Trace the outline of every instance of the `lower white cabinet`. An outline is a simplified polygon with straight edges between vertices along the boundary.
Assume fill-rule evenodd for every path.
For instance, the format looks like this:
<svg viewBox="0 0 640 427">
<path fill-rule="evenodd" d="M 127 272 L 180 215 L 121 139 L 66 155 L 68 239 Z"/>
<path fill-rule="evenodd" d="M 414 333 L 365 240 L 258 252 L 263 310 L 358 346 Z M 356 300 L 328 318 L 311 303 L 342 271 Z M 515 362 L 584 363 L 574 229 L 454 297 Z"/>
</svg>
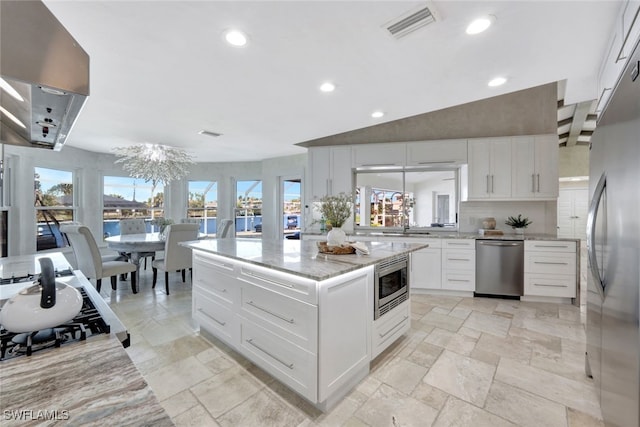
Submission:
<svg viewBox="0 0 640 427">
<path fill-rule="evenodd" d="M 444 239 L 442 253 L 442 284 L 441 288 L 444 290 L 463 291 L 467 291 L 471 292 L 475 291 L 475 239 Z"/>
<path fill-rule="evenodd" d="M 572 241 L 525 241 L 524 296 L 533 296 L 573 298 L 577 297 L 577 251 L 576 242 Z"/>
<path fill-rule="evenodd" d="M 236 260 L 193 250 L 194 264 L 193 317 L 202 329 L 220 339 L 321 409 L 333 405 L 363 378 L 367 375 L 371 358 L 373 311 L 373 266 L 366 267 L 322 281 L 315 281 Z M 384 349 L 399 337 L 399 329 L 393 329 L 377 348 Z M 401 329 L 405 333 L 408 327 L 407 322 Z M 407 301 L 406 306 L 407 320 L 409 306 Z"/>
<path fill-rule="evenodd" d="M 411 289 L 441 289 L 442 284 L 441 277 L 442 265 L 441 256 L 442 252 L 440 239 L 430 239 L 426 241 L 419 241 L 419 243 L 426 243 L 430 246 L 411 253 L 410 285 Z"/>
<path fill-rule="evenodd" d="M 374 323 L 372 337 L 372 359 L 376 357 L 398 338 L 409 330 L 410 326 L 410 301 L 405 301 L 398 306 L 378 319 Z"/>
</svg>

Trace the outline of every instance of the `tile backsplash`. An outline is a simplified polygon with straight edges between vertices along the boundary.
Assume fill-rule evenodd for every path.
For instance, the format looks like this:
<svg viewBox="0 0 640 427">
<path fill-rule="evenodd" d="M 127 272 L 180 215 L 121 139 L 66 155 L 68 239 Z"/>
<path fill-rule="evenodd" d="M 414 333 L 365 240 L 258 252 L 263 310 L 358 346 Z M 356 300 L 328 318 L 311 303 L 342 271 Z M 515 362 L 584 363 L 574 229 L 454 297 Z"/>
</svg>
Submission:
<svg viewBox="0 0 640 427">
<path fill-rule="evenodd" d="M 505 224 L 506 219 L 510 216 L 516 216 L 521 213 L 523 217 L 528 217 L 533 223 L 527 227 L 526 231 L 535 234 L 547 234 L 556 235 L 557 231 L 557 203 L 553 201 L 476 201 L 472 202 L 460 202 L 459 229 L 462 232 L 477 232 L 482 226 L 482 220 L 486 217 L 494 217 L 496 220 L 496 229 L 504 231 L 505 235 L 514 233 L 513 229 Z"/>
</svg>

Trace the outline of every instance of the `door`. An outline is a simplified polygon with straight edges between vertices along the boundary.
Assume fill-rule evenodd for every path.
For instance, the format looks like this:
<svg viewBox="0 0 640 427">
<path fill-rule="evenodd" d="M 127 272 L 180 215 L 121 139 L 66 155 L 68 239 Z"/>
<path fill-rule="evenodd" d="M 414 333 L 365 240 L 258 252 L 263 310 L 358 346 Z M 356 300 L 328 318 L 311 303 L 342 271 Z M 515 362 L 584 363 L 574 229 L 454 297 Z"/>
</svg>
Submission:
<svg viewBox="0 0 640 427">
<path fill-rule="evenodd" d="M 557 210 L 558 237 L 563 238 L 572 238 L 586 240 L 586 225 L 588 206 L 588 199 L 589 197 L 588 188 L 564 188 L 559 191 Z"/>
<path fill-rule="evenodd" d="M 289 178 L 281 177 L 280 195 L 280 206 L 278 218 L 280 218 L 279 230 L 283 233 L 285 238 L 292 239 L 300 239 L 300 228 L 303 220 L 301 207 L 302 193 L 301 195 L 302 187 L 301 178 L 297 177 Z"/>
</svg>

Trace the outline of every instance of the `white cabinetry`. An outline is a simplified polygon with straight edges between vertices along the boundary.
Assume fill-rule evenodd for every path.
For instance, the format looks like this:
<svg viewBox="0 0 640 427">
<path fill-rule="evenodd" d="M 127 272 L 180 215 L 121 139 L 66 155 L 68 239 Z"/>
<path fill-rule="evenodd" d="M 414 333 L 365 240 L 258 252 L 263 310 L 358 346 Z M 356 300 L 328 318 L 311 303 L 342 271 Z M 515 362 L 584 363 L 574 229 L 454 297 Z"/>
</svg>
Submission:
<svg viewBox="0 0 640 427">
<path fill-rule="evenodd" d="M 318 200 L 327 195 L 335 195 L 342 192 L 350 194 L 352 190 L 351 153 L 351 147 L 347 146 L 336 146 L 334 147 L 316 147 L 309 149 L 309 158 L 308 162 L 310 166 L 311 178 L 310 194 L 311 196 L 310 201 Z"/>
<path fill-rule="evenodd" d="M 467 162 L 467 140 L 439 140 L 435 141 L 413 142 L 406 143 L 406 164 L 410 166 L 415 166 L 441 164 L 459 164 Z"/>
<path fill-rule="evenodd" d="M 512 179 L 511 198 L 516 199 L 554 199 L 558 197 L 558 154 L 559 150 L 557 138 L 552 135 L 518 137 L 512 138 Z"/>
<path fill-rule="evenodd" d="M 441 273 L 442 269 L 441 253 L 442 255 L 441 244 L 441 239 L 429 239 L 425 240 L 412 240 L 418 243 L 425 243 L 430 246 L 411 253 L 410 286 L 412 290 L 417 289 L 442 289 Z"/>
<path fill-rule="evenodd" d="M 410 301 L 405 301 L 374 322 L 372 337 L 372 359 L 376 357 L 398 338 L 410 329 Z"/>
<path fill-rule="evenodd" d="M 406 155 L 405 151 L 406 147 L 406 143 L 377 143 L 373 144 L 354 145 L 352 149 L 353 151 L 353 167 L 371 167 L 394 166 L 404 166 L 406 161 Z"/>
<path fill-rule="evenodd" d="M 577 294 L 577 255 L 576 243 L 571 241 L 525 241 L 525 266 L 524 273 L 525 277 L 524 296 L 531 296 L 575 298 Z"/>
<path fill-rule="evenodd" d="M 633 48 L 640 37 L 640 0 L 625 0 L 622 5 L 614 26 L 614 32 L 611 36 L 607 52 L 602 64 L 598 78 L 598 102 L 596 108 L 596 113 L 599 114 L 605 109 L 611 95 Z"/>
<path fill-rule="evenodd" d="M 442 290 L 467 291 L 475 292 L 475 239 L 443 239 L 442 246 Z"/>
<path fill-rule="evenodd" d="M 322 281 L 316 281 L 231 259 L 194 250 L 194 271 L 193 316 L 203 330 L 221 339 L 247 358 L 320 408 L 332 405 L 368 373 L 371 356 L 373 313 L 373 265 Z M 393 341 L 384 341 L 385 348 Z"/>
<path fill-rule="evenodd" d="M 469 178 L 469 200 L 496 199 L 509 199 L 511 195 L 511 142 L 510 138 L 492 138 L 490 139 L 479 139 L 469 140 L 468 144 Z"/>
</svg>

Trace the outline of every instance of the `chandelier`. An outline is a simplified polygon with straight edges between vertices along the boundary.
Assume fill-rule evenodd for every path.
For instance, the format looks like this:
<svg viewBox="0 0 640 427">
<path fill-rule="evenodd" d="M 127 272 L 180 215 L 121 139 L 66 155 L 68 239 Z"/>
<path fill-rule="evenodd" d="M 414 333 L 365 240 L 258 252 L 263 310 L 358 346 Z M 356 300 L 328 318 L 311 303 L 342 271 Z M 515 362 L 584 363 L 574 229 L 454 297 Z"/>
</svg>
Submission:
<svg viewBox="0 0 640 427">
<path fill-rule="evenodd" d="M 132 177 L 143 179 L 147 182 L 151 182 L 153 192 L 157 184 L 161 182 L 166 185 L 172 181 L 180 179 L 184 177 L 189 173 L 188 166 L 194 163 L 189 155 L 183 150 L 164 145 L 156 144 L 144 143 L 126 147 L 118 147 L 113 149 L 116 156 L 121 157 L 114 163 L 121 163 L 124 170 L 128 172 Z"/>
</svg>

